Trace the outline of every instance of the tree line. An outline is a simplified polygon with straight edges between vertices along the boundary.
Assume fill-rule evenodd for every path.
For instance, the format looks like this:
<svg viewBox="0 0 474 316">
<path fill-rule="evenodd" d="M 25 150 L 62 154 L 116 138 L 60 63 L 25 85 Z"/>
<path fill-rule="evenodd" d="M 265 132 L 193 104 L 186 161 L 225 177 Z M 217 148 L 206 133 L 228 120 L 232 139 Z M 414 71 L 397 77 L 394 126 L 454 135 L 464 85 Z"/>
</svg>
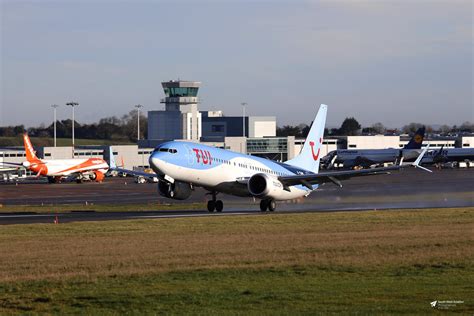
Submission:
<svg viewBox="0 0 474 316">
<path fill-rule="evenodd" d="M 363 128 L 354 117 L 348 117 L 343 122 L 339 128 L 326 128 L 324 135 L 327 136 L 344 136 L 367 135 L 388 134 L 392 135 L 407 134 L 414 134 L 420 127 L 425 126 L 427 134 L 437 134 L 441 136 L 448 136 L 474 132 L 474 124 L 469 122 L 465 122 L 458 126 L 456 125 L 452 126 L 444 125 L 435 128 L 419 123 L 410 123 L 404 126 L 400 129 L 388 129 L 381 123 L 376 123 L 368 127 Z M 277 127 L 276 135 L 281 137 L 294 136 L 297 138 L 305 138 L 309 132 L 310 128 L 307 124 L 301 124 L 296 126 L 286 125 L 282 127 Z"/>
<path fill-rule="evenodd" d="M 98 123 L 86 124 L 81 124 L 75 121 L 75 137 L 85 139 L 123 140 L 136 141 L 137 137 L 137 111 L 133 110 L 119 118 L 115 116 L 100 119 Z M 343 122 L 339 128 L 325 128 L 325 136 L 345 136 L 364 135 L 387 134 L 396 135 L 401 133 L 412 134 L 424 124 L 418 123 L 410 123 L 404 126 L 400 129 L 388 129 L 381 123 L 376 123 L 368 127 L 362 128 L 358 121 L 353 117 L 348 117 Z M 0 127 L 0 137 L 15 137 L 20 136 L 25 132 L 34 137 L 54 137 L 54 124 L 47 126 L 33 127 L 25 129 L 24 125 Z M 454 126 L 442 125 L 436 128 L 430 126 L 426 126 L 426 132 L 430 134 L 438 134 L 442 136 L 455 135 L 462 133 L 474 133 L 474 124 L 465 121 L 463 124 Z M 307 124 L 300 124 L 296 126 L 286 125 L 277 128 L 276 135 L 280 137 L 294 136 L 297 138 L 305 138 L 309 132 L 310 128 Z M 72 120 L 57 120 L 57 138 L 71 138 L 72 130 Z M 147 138 L 147 117 L 140 112 L 140 139 Z"/>
<path fill-rule="evenodd" d="M 76 121 L 74 122 L 75 132 L 75 138 L 82 139 L 126 140 L 133 141 L 137 141 L 137 111 L 132 110 L 120 118 L 113 116 L 100 119 L 98 123 L 86 124 L 81 124 Z M 26 129 L 24 125 L 0 127 L 0 136 L 7 137 L 15 137 L 20 136 L 26 132 L 32 137 L 54 137 L 54 123 L 48 126 L 41 125 L 38 127 L 33 127 Z M 56 121 L 56 128 L 57 138 L 72 138 L 72 119 Z M 147 117 L 140 113 L 140 139 L 147 138 Z"/>
</svg>

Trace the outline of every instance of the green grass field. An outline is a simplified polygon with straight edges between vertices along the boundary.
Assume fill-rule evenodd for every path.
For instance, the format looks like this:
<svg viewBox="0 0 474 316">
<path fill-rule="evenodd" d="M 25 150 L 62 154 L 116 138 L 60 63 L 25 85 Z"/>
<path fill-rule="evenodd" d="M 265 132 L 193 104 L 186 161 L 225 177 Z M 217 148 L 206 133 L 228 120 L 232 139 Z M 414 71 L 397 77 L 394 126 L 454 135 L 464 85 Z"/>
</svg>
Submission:
<svg viewBox="0 0 474 316">
<path fill-rule="evenodd" d="M 76 146 L 87 145 L 118 145 L 135 144 L 127 140 L 113 140 L 91 139 L 75 139 Z M 0 146 L 23 146 L 23 141 L 22 137 L 0 137 Z M 54 139 L 47 137 L 31 137 L 31 141 L 34 146 L 54 146 Z M 57 138 L 57 146 L 71 146 L 72 142 L 70 138 Z"/>
<path fill-rule="evenodd" d="M 467 314 L 474 312 L 474 217 L 473 208 L 420 210 L 321 213 L 282 215 L 212 217 L 127 221 L 1 226 L 0 235 L 0 314 L 175 314 L 253 314 L 374 314 L 425 314 L 434 312 L 429 303 L 434 300 L 458 300 L 465 301 L 449 311 Z"/>
</svg>

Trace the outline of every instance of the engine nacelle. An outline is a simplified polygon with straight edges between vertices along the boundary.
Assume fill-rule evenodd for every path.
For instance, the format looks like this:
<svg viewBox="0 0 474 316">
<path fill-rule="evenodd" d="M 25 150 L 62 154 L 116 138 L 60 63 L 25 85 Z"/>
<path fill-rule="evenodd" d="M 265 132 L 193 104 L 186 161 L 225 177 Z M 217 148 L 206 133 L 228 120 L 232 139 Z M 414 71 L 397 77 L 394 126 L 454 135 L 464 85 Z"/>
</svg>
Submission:
<svg viewBox="0 0 474 316">
<path fill-rule="evenodd" d="M 99 171 L 94 171 L 92 175 L 92 180 L 94 180 L 98 182 L 102 182 L 103 181 L 105 177 L 104 173 L 103 173 Z"/>
<path fill-rule="evenodd" d="M 175 181 L 174 183 L 170 183 L 162 181 L 159 181 L 158 186 L 158 190 L 160 194 L 161 195 L 168 198 L 179 200 L 184 200 L 188 199 L 191 195 L 192 191 L 190 183 Z"/>
<path fill-rule="evenodd" d="M 254 175 L 249 179 L 248 184 L 248 190 L 250 193 L 252 195 L 259 198 L 269 198 L 278 199 L 284 194 L 284 189 L 283 185 L 279 180 L 275 179 L 268 175 L 263 173 L 259 173 Z"/>
</svg>

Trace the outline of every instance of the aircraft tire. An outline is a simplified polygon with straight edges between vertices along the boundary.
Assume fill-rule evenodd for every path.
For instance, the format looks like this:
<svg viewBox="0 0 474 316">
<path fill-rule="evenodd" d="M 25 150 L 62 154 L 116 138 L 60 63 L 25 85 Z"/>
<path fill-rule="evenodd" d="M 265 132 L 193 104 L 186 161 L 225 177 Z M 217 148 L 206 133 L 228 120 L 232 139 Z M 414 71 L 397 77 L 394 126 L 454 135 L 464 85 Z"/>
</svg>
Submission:
<svg viewBox="0 0 474 316">
<path fill-rule="evenodd" d="M 208 200 L 207 207 L 208 211 L 210 212 L 214 212 L 214 211 L 216 207 L 215 203 L 216 204 L 214 201 L 210 200 L 209 202 Z"/>
<path fill-rule="evenodd" d="M 215 203 L 215 208 L 217 212 L 222 212 L 222 211 L 224 207 L 223 202 L 221 200 L 217 200 Z"/>
<path fill-rule="evenodd" d="M 274 201 L 273 199 L 269 201 L 268 204 L 268 210 L 272 212 L 276 210 L 276 204 L 275 199 Z"/>
<path fill-rule="evenodd" d="M 261 200 L 260 203 L 260 210 L 263 212 L 267 211 L 268 207 L 268 203 L 269 204 L 267 200 Z"/>
</svg>

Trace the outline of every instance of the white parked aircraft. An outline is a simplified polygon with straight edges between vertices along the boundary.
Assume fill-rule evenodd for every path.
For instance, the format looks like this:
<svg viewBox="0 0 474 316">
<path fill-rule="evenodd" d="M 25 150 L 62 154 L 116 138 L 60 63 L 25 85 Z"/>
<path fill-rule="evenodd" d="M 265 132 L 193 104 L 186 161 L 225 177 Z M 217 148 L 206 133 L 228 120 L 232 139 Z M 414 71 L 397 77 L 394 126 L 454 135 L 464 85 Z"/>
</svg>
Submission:
<svg viewBox="0 0 474 316">
<path fill-rule="evenodd" d="M 20 164 L 3 162 L 7 165 L 20 165 L 33 172 L 38 176 L 47 176 L 49 183 L 59 182 L 64 178 L 74 178 L 77 182 L 81 182 L 83 180 L 93 180 L 98 182 L 102 182 L 109 167 L 106 161 L 100 158 L 76 159 L 40 159 L 37 157 L 30 140 L 26 132 L 23 136 L 25 152 L 27 160 Z"/>
<path fill-rule="evenodd" d="M 392 148 L 382 149 L 343 149 L 332 151 L 326 156 L 322 158 L 322 162 L 326 165 L 327 169 L 331 169 L 334 164 L 341 164 L 342 162 L 344 168 L 351 168 L 359 166 L 362 167 L 367 168 L 373 165 L 379 165 L 388 162 L 394 162 L 398 159 L 402 158 L 406 161 L 414 161 L 420 153 L 425 132 L 425 127 L 420 127 L 409 141 L 403 148 L 397 149 Z"/>
<path fill-rule="evenodd" d="M 332 182 L 342 187 L 340 180 L 355 177 L 389 173 L 389 171 L 401 169 L 402 165 L 383 168 L 326 172 L 319 173 L 320 154 L 327 112 L 327 106 L 322 104 L 310 130 L 301 152 L 298 156 L 283 163 L 190 142 L 174 141 L 163 143 L 154 150 L 149 159 L 150 166 L 157 173 L 153 175 L 128 171 L 130 173 L 146 177 L 155 176 L 159 178 L 158 188 L 161 195 L 169 198 L 181 200 L 189 198 L 195 186 L 203 187 L 211 193 L 212 198 L 207 205 L 208 212 L 223 211 L 223 201 L 215 199 L 218 192 L 245 197 L 251 196 L 261 199 L 260 206 L 261 211 L 274 211 L 276 207 L 276 201 L 293 199 L 307 196 L 325 182 Z M 419 166 L 419 162 L 426 151 L 426 148 L 414 163 L 409 165 L 429 170 Z M 114 168 L 112 161 L 110 168 Z M 120 171 L 127 171 L 123 169 L 116 169 Z"/>
</svg>

